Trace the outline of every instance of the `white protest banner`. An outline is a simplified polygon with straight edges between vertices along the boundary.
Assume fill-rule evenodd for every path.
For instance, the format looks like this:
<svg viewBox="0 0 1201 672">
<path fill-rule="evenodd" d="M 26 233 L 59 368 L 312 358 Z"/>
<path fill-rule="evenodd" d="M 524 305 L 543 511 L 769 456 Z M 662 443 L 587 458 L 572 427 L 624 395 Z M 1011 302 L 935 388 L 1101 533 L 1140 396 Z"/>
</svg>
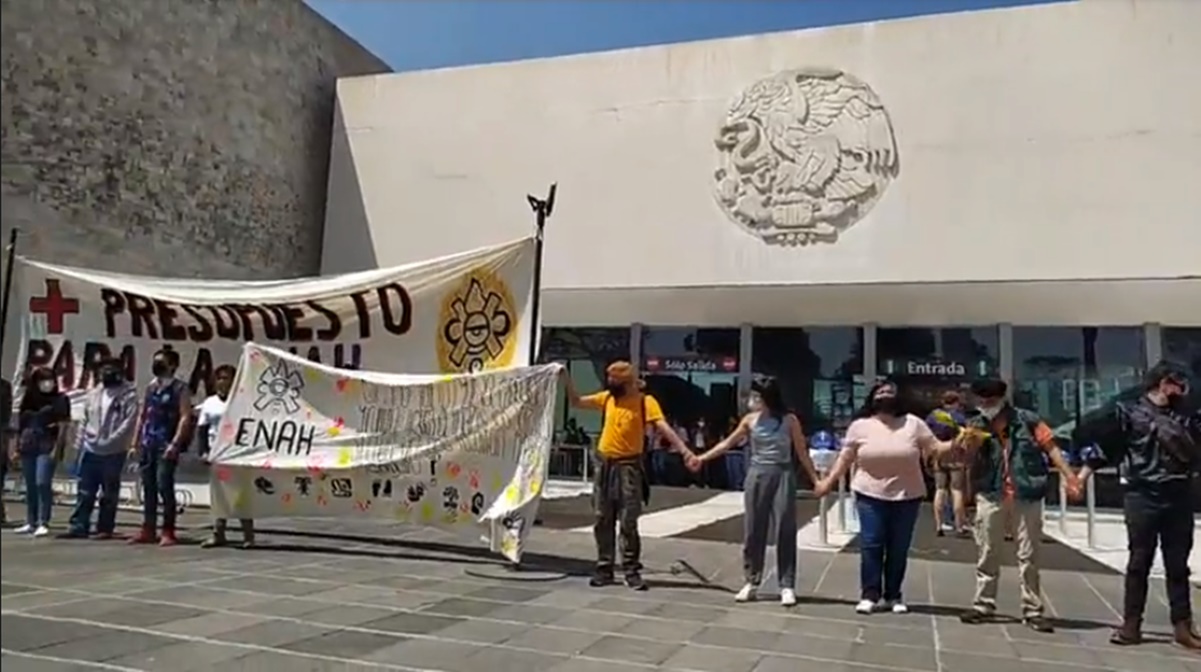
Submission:
<svg viewBox="0 0 1201 672">
<path fill-rule="evenodd" d="M 404 266 L 319 278 L 258 282 L 169 279 L 99 272 L 18 259 L 13 297 L 22 330 L 15 366 L 18 377 L 32 366 L 52 366 L 63 389 L 79 394 L 95 383 L 97 363 L 106 356 L 120 356 L 130 380 L 147 380 L 153 352 L 168 345 L 182 356 L 178 376 L 206 395 L 214 368 L 223 364 L 237 364 L 243 344 L 252 341 L 288 350 L 303 357 L 334 366 L 418 374 L 452 373 L 521 365 L 528 361 L 535 243 L 531 238 Z"/>
<path fill-rule="evenodd" d="M 497 551 L 517 563 L 538 507 L 548 474 L 559 364 L 437 376 L 418 376 L 342 370 L 311 362 L 281 350 L 247 344 L 213 450 L 211 489 L 214 516 L 227 518 L 302 517 L 369 517 L 454 530 L 486 533 Z"/>
</svg>

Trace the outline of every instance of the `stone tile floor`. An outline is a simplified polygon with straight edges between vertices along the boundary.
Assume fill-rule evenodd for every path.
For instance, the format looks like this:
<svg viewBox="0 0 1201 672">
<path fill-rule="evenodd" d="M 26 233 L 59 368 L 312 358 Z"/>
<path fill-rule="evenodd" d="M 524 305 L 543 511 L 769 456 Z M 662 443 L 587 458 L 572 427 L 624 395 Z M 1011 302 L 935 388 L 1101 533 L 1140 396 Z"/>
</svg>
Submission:
<svg viewBox="0 0 1201 672">
<path fill-rule="evenodd" d="M 1043 587 L 1060 630 L 1040 636 L 1012 623 L 971 627 L 960 624 L 955 616 L 971 597 L 972 567 L 917 557 L 911 563 L 906 587 L 913 614 L 858 616 L 851 611 L 857 587 L 857 558 L 849 554 L 803 554 L 800 590 L 805 600 L 791 612 L 770 601 L 735 606 L 730 590 L 739 584 L 739 548 L 732 544 L 676 539 L 649 540 L 646 550 L 651 591 L 637 594 L 621 587 L 589 589 L 584 578 L 592 543 L 587 535 L 539 528 L 531 540 L 530 564 L 570 573 L 559 581 L 498 580 L 493 560 L 474 545 L 428 530 L 398 530 L 391 524 L 273 520 L 260 550 L 131 548 L 119 542 L 32 540 L 5 531 L 0 539 L 0 644 L 4 672 L 78 670 L 282 670 L 435 670 L 443 672 L 808 672 L 812 671 L 1031 672 L 1201 672 L 1201 660 L 1160 641 L 1124 651 L 1104 643 L 1121 593 L 1121 577 L 1100 573 L 1046 571 Z M 713 580 L 711 587 L 667 571 L 676 558 L 685 558 Z M 1156 586 L 1149 614 L 1150 630 L 1166 634 L 1162 586 Z M 1003 611 L 1016 611 L 1016 578 L 1007 567 L 1003 587 Z M 204 518 L 188 514 L 198 540 Z"/>
</svg>

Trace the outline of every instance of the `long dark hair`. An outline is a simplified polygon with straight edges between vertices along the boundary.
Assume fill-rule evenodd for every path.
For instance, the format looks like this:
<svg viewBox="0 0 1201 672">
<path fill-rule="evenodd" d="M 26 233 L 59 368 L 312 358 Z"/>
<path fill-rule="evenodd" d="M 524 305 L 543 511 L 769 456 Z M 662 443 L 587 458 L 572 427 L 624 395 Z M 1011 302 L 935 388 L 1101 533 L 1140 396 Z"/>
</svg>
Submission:
<svg viewBox="0 0 1201 672">
<path fill-rule="evenodd" d="M 898 403 L 898 416 L 903 416 L 909 412 L 909 405 L 902 393 L 902 388 L 894 381 L 890 379 L 883 379 L 875 383 L 869 390 L 863 404 L 854 416 L 857 418 L 866 418 L 874 416 L 876 412 L 875 398 L 878 392 L 883 388 L 890 387 L 895 390 Z"/>
<path fill-rule="evenodd" d="M 757 393 L 762 400 L 765 408 L 771 416 L 781 420 L 788 414 L 788 410 L 784 403 L 781 391 L 777 379 L 769 376 L 757 376 L 753 381 L 751 387 L 752 392 Z"/>
</svg>

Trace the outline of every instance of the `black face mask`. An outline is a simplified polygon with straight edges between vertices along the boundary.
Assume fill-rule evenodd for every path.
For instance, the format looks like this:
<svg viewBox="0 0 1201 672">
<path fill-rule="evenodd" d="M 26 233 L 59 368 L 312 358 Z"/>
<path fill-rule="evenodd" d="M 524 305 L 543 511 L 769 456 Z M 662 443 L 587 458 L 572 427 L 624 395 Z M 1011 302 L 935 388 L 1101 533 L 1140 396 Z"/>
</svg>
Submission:
<svg viewBox="0 0 1201 672">
<path fill-rule="evenodd" d="M 159 360 L 155 360 L 152 365 L 152 373 L 157 377 L 166 377 L 170 372 L 170 367 L 165 361 Z"/>
<path fill-rule="evenodd" d="M 104 386 L 109 388 L 119 386 L 123 381 L 123 375 L 119 370 L 113 369 L 107 369 L 102 371 L 100 376 L 101 382 Z"/>
<path fill-rule="evenodd" d="M 626 391 L 624 384 L 620 383 L 608 383 L 606 387 L 607 391 L 614 397 L 620 397 L 624 395 Z"/>
<path fill-rule="evenodd" d="M 882 414 L 893 415 L 897 415 L 900 409 L 900 402 L 898 398 L 894 397 L 881 397 L 873 400 L 872 405 L 873 412 Z"/>
</svg>

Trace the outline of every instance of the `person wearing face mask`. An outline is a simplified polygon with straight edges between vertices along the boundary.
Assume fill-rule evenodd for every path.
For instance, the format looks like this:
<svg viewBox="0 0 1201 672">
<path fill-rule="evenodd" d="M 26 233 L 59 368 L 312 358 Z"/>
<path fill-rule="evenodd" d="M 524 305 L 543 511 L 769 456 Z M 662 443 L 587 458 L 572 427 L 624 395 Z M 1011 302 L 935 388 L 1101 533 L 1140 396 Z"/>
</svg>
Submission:
<svg viewBox="0 0 1201 672">
<path fill-rule="evenodd" d="M 19 534 L 31 534 L 36 537 L 46 536 L 53 505 L 53 478 L 61 443 L 67 436 L 67 430 L 71 417 L 71 404 L 66 395 L 59 391 L 56 376 L 50 369 L 39 367 L 31 372 L 19 406 L 17 449 L 25 482 L 25 494 L 27 506 L 26 524 L 15 531 Z"/>
<path fill-rule="evenodd" d="M 214 370 L 214 383 L 215 393 L 206 398 L 199 407 L 197 425 L 200 456 L 207 461 L 212 447 L 216 443 L 220 424 L 226 410 L 228 397 L 236 371 L 233 366 L 223 365 Z M 217 518 L 214 522 L 212 535 L 202 544 L 202 548 L 224 547 L 227 543 L 227 518 Z M 254 547 L 254 523 L 252 519 L 240 519 L 243 538 L 242 549 L 248 549 Z"/>
<path fill-rule="evenodd" d="M 765 556 L 773 519 L 776 524 L 776 546 L 781 604 L 786 607 L 796 606 L 797 540 L 797 492 L 796 467 L 798 463 L 813 483 L 818 482 L 818 476 L 809 455 L 800 420 L 785 407 L 777 382 L 770 378 L 759 378 L 753 382 L 747 406 L 748 411 L 731 434 L 698 457 L 701 465 L 721 456 L 741 440 L 749 440 L 749 466 L 743 487 L 745 508 L 744 521 L 743 560 L 746 582 L 735 598 L 740 603 L 754 600 L 763 576 Z"/>
<path fill-rule="evenodd" d="M 1000 378 L 974 381 L 970 389 L 977 400 L 978 415 L 968 420 L 968 426 L 986 438 L 978 448 L 969 451 L 976 501 L 977 584 L 972 609 L 961 615 L 960 620 L 968 625 L 990 621 L 995 614 L 1000 571 L 1000 554 L 1008 516 L 1012 517 L 1017 547 L 1016 555 L 1020 581 L 1023 624 L 1037 632 L 1050 633 L 1054 627 L 1045 617 L 1040 583 L 1039 560 L 1042 538 L 1042 504 L 1047 494 L 1048 464 L 1056 469 L 1064 480 L 1069 498 L 1078 499 L 1081 493 L 1079 481 L 1057 445 L 1053 432 L 1034 411 L 1015 407 L 1007 401 L 1008 385 Z"/>
<path fill-rule="evenodd" d="M 616 528 L 620 525 L 620 554 L 627 587 L 640 591 L 648 589 L 642 575 L 641 542 L 638 530 L 638 520 L 649 493 L 642 455 L 647 448 L 644 429 L 651 425 L 692 468 L 696 459 L 679 435 L 668 424 L 657 401 L 643 391 L 635 369 L 628 361 L 617 361 L 606 368 L 606 387 L 604 391 L 584 396 L 578 394 L 565 366 L 563 370 L 569 403 L 576 407 L 596 410 L 602 412 L 602 431 L 597 443 L 598 464 L 593 484 L 594 530 L 598 558 L 596 572 L 589 584 L 595 588 L 613 584 L 617 549 Z"/>
<path fill-rule="evenodd" d="M 861 527 L 859 538 L 861 561 L 860 573 L 861 599 L 855 608 L 858 613 L 868 614 L 878 609 L 887 609 L 895 613 L 908 613 L 902 594 L 908 555 L 921 506 L 926 494 L 923 464 L 953 458 L 979 438 L 961 431 L 951 441 L 940 441 L 923 420 L 906 412 L 894 382 L 879 382 L 870 390 L 867 403 L 846 431 L 843 448 L 831 472 L 816 485 L 815 492 L 819 497 L 828 494 L 853 465 L 856 469 L 850 483 Z"/>
<path fill-rule="evenodd" d="M 155 353 L 152 363 L 153 379 L 143 395 L 138 424 L 134 434 L 135 446 L 131 451 L 131 458 L 137 459 L 142 488 L 143 504 L 143 523 L 140 532 L 130 539 L 130 543 L 145 544 L 159 541 L 163 547 L 177 544 L 176 525 L 177 504 L 175 490 L 175 475 L 180 455 L 187 444 L 192 422 L 191 394 L 187 384 L 174 377 L 180 362 L 178 352 L 165 348 Z M 163 505 L 161 541 L 156 537 L 159 501 Z"/>
<path fill-rule="evenodd" d="M 1189 556 L 1193 550 L 1195 526 L 1191 480 L 1201 473 L 1201 412 L 1184 408 L 1189 391 L 1188 370 L 1181 366 L 1161 361 L 1148 371 L 1144 380 L 1145 393 L 1135 402 L 1120 402 L 1083 417 L 1074 436 L 1077 445 L 1095 445 L 1101 450 L 1086 455 L 1082 481 L 1103 465 L 1117 466 L 1125 476 L 1124 510 L 1128 534 L 1129 556 L 1125 578 L 1123 620 L 1110 639 L 1115 645 L 1132 645 L 1142 642 L 1142 622 L 1148 591 L 1148 583 L 1157 545 L 1161 548 L 1171 623 L 1175 642 L 1189 650 L 1201 651 L 1201 639 L 1193 619 L 1189 580 Z"/>
<path fill-rule="evenodd" d="M 132 438 L 138 410 L 136 388 L 127 380 L 121 360 L 109 358 L 100 363 L 98 369 L 100 385 L 90 390 L 83 399 L 83 416 L 77 438 L 77 450 L 79 458 L 77 501 L 66 532 L 61 538 L 88 538 L 92 514 L 99 498 L 99 507 L 95 539 L 110 539 L 114 536 L 121 481 L 127 450 Z"/>
</svg>

